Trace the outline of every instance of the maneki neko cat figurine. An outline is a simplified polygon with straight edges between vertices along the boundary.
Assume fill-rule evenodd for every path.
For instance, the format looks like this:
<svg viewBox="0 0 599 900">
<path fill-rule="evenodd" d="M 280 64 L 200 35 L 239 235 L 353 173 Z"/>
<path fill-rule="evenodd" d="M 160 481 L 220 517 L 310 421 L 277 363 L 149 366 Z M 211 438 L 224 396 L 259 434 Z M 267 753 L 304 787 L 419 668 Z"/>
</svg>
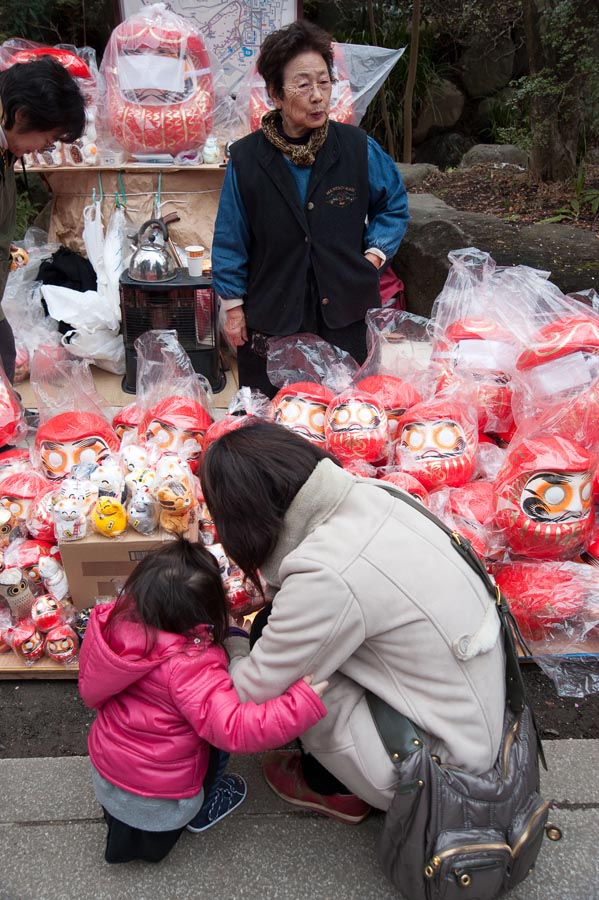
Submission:
<svg viewBox="0 0 599 900">
<path fill-rule="evenodd" d="M 168 533 L 179 535 L 184 535 L 188 532 L 193 520 L 195 501 L 189 481 L 186 475 L 181 475 L 165 479 L 155 490 L 155 496 L 160 506 L 160 526 Z"/>
<path fill-rule="evenodd" d="M 98 497 L 91 515 L 92 525 L 97 532 L 111 538 L 119 536 L 125 532 L 127 527 L 127 516 L 123 504 L 116 498 L 109 496 Z"/>
<path fill-rule="evenodd" d="M 79 501 L 75 498 L 52 494 L 52 509 L 56 539 L 60 542 L 74 541 L 83 539 L 87 532 L 87 525 L 85 509 Z"/>
</svg>

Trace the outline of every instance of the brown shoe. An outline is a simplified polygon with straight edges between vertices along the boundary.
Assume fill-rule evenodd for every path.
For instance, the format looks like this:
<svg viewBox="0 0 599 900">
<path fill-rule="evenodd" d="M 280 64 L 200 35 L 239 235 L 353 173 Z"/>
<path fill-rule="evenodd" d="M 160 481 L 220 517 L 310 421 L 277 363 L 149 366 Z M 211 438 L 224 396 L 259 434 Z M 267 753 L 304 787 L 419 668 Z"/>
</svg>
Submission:
<svg viewBox="0 0 599 900">
<path fill-rule="evenodd" d="M 371 809 L 370 805 L 353 794 L 338 794 L 324 795 L 311 790 L 303 778 L 300 752 L 278 750 L 269 752 L 265 757 L 262 764 L 263 775 L 270 788 L 285 801 L 296 806 L 310 809 L 341 822 L 348 824 L 359 824 L 367 817 Z"/>
</svg>

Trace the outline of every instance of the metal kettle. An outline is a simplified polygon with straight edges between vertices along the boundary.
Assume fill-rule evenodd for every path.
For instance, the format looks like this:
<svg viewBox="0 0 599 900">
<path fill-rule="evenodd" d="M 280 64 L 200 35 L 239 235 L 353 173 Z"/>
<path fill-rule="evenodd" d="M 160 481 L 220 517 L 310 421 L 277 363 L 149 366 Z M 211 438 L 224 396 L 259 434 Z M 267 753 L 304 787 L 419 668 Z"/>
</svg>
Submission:
<svg viewBox="0 0 599 900">
<path fill-rule="evenodd" d="M 140 228 L 135 241 L 137 248 L 133 254 L 129 263 L 128 274 L 131 279 L 142 282 L 149 282 L 153 283 L 170 281 L 177 276 L 176 262 L 167 248 L 168 232 L 165 222 L 155 219 L 146 221 Z M 157 241 L 156 228 L 162 233 L 163 242 Z M 144 235 L 147 229 L 151 229 L 145 239 Z"/>
</svg>

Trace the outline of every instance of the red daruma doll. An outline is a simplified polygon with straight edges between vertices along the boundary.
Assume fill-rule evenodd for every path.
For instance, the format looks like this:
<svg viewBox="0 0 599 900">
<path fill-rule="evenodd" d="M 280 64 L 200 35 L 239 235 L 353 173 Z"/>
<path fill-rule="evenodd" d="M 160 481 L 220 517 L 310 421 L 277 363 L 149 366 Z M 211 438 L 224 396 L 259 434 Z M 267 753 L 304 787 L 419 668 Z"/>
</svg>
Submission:
<svg viewBox="0 0 599 900">
<path fill-rule="evenodd" d="M 79 639 L 75 631 L 67 624 L 63 623 L 53 628 L 45 637 L 44 650 L 47 656 L 61 664 L 67 664 L 73 662 L 77 655 L 79 648 Z"/>
<path fill-rule="evenodd" d="M 373 463 L 383 460 L 388 439 L 388 419 L 382 404 L 372 395 L 364 391 L 350 389 L 334 397 L 328 406 L 325 418 L 325 429 L 326 447 L 342 462 L 349 462 L 357 459 Z"/>
<path fill-rule="evenodd" d="M 585 449 L 575 442 L 559 435 L 545 438 L 524 440 L 509 453 L 497 477 L 495 485 L 495 526 L 503 531 L 512 552 L 517 555 L 542 559 L 570 559 L 582 551 L 592 532 L 594 521 L 592 498 L 593 459 Z"/>
<path fill-rule="evenodd" d="M 119 441 L 113 429 L 103 417 L 93 412 L 63 412 L 51 418 L 38 429 L 35 440 L 35 448 L 40 461 L 40 468 L 45 477 L 52 481 L 59 481 L 68 476 L 75 465 L 84 463 L 98 464 L 112 452 L 119 451 Z"/>
<path fill-rule="evenodd" d="M 435 398 L 430 401 L 417 404 L 409 409 L 399 420 L 395 462 L 405 471 L 417 478 L 429 491 L 442 486 L 456 487 L 470 481 L 474 473 L 478 439 L 476 410 L 473 415 L 464 404 L 452 400 Z"/>
<path fill-rule="evenodd" d="M 327 409 L 333 398 L 333 392 L 321 385 L 311 382 L 294 382 L 285 387 L 280 389 L 273 399 L 274 421 L 299 434 L 313 443 L 323 445 L 325 441 L 325 418 Z"/>
</svg>

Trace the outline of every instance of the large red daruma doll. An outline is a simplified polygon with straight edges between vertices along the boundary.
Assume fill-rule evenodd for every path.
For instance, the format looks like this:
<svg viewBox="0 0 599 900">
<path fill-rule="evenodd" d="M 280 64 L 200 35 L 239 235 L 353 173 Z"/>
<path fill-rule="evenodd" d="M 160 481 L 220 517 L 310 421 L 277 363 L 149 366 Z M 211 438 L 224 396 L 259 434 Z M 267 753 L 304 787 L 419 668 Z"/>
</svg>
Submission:
<svg viewBox="0 0 599 900">
<path fill-rule="evenodd" d="M 582 551 L 592 532 L 594 521 L 592 497 L 593 458 L 582 446 L 562 436 L 524 440 L 509 453 L 496 479 L 495 488 L 495 526 L 503 532 L 512 552 L 520 556 L 553 560 L 571 559 Z"/>
<path fill-rule="evenodd" d="M 347 124 L 357 124 L 349 77 L 342 50 L 340 45 L 334 42 L 332 46 L 334 55 L 334 72 L 337 80 L 333 84 L 331 94 L 329 117 L 335 121 Z M 268 96 L 263 80 L 254 67 L 249 99 L 249 127 L 252 132 L 260 128 L 262 116 L 274 107 Z"/>
<path fill-rule="evenodd" d="M 131 153 L 161 152 L 174 155 L 201 146 L 211 131 L 214 100 L 209 58 L 199 33 L 190 28 L 177 16 L 162 13 L 151 20 L 147 11 L 130 17 L 112 32 L 102 66 L 106 81 L 107 97 L 107 124 L 118 143 Z"/>
<path fill-rule="evenodd" d="M 456 487 L 470 481 L 474 473 L 478 445 L 477 422 L 466 406 L 458 402 L 445 399 L 434 399 L 417 404 L 409 409 L 399 421 L 395 463 L 418 479 L 429 491 L 441 486 Z"/>
</svg>

